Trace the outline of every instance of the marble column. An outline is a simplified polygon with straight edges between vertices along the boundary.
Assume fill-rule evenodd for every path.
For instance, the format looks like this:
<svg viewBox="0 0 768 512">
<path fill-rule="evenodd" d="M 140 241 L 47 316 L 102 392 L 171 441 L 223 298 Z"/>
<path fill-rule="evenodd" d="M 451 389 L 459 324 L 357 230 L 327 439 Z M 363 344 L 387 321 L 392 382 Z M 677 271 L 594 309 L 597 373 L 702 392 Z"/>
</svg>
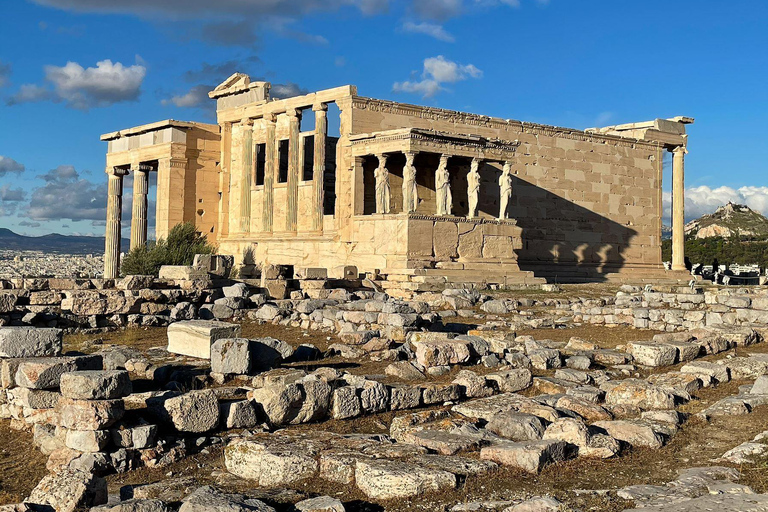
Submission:
<svg viewBox="0 0 768 512">
<path fill-rule="evenodd" d="M 219 236 L 229 232 L 229 197 L 228 193 L 229 185 L 229 177 L 231 153 L 231 142 L 232 122 L 226 122 L 221 125 L 221 144 L 219 170 L 219 199 L 218 224 Z"/>
<path fill-rule="evenodd" d="M 242 122 L 242 173 L 240 183 L 240 232 L 245 233 L 250 232 L 251 204 L 251 183 L 252 167 L 254 162 L 253 153 L 253 119 L 247 119 Z"/>
<path fill-rule="evenodd" d="M 449 155 L 441 155 L 439 165 L 436 171 L 435 176 L 436 204 L 436 215 L 450 215 L 452 210 L 452 195 L 450 187 L 450 175 L 447 166 Z"/>
<path fill-rule="evenodd" d="M 287 199 L 286 230 L 293 232 L 297 231 L 298 202 L 299 162 L 300 140 L 300 128 L 301 112 L 297 109 L 289 109 L 286 113 L 289 119 L 288 169 L 287 184 Z"/>
<path fill-rule="evenodd" d="M 104 277 L 110 279 L 118 277 L 119 272 L 121 245 L 121 217 L 123 185 L 123 177 L 128 171 L 116 168 L 108 171 L 108 190 L 107 219 L 105 238 Z"/>
<path fill-rule="evenodd" d="M 409 151 L 405 153 L 406 160 L 403 172 L 402 194 L 403 198 L 403 211 L 407 213 L 415 212 L 418 206 L 418 188 L 416 180 L 416 169 L 414 163 L 416 153 L 412 151 Z"/>
<path fill-rule="evenodd" d="M 672 270 L 686 270 L 685 264 L 684 243 L 684 227 L 685 223 L 684 208 L 684 157 L 688 150 L 683 146 L 678 146 L 673 150 L 672 189 Z"/>
<path fill-rule="evenodd" d="M 478 158 L 473 158 L 471 162 L 470 170 L 467 176 L 468 188 L 468 218 L 473 218 L 477 217 L 477 212 L 479 199 L 480 181 L 479 167 L 482 161 Z"/>
<path fill-rule="evenodd" d="M 314 203 L 312 211 L 312 231 L 323 231 L 324 205 L 324 181 L 326 154 L 327 122 L 327 104 L 321 103 L 312 107 L 315 114 L 314 146 L 313 157 L 313 181 Z"/>
<path fill-rule="evenodd" d="M 147 239 L 148 191 L 149 173 L 153 167 L 147 164 L 140 163 L 133 168 L 132 213 L 131 222 L 130 245 L 131 250 L 146 245 Z"/>
<path fill-rule="evenodd" d="M 505 161 L 502 173 L 499 179 L 500 195 L 500 203 L 499 220 L 503 220 L 508 219 L 508 205 L 512 195 L 512 163 L 509 161 Z"/>
<path fill-rule="evenodd" d="M 276 165 L 276 115 L 267 113 L 264 117 L 266 124 L 265 159 L 265 168 L 263 198 L 263 209 L 262 218 L 263 224 L 262 228 L 264 232 L 273 232 L 273 187 L 275 179 Z"/>
<path fill-rule="evenodd" d="M 387 156 L 383 154 L 376 155 L 378 162 L 378 166 L 374 172 L 375 180 L 375 184 L 376 214 L 386 214 L 390 213 L 390 198 L 391 194 L 389 177 L 389 173 L 386 167 Z"/>
</svg>

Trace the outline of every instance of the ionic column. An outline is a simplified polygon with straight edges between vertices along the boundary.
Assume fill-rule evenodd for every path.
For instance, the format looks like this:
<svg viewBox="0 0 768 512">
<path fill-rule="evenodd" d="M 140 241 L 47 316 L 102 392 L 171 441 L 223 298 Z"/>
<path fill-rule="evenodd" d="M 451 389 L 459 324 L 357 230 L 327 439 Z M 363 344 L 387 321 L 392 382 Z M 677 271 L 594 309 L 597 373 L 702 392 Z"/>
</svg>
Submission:
<svg viewBox="0 0 768 512">
<path fill-rule="evenodd" d="M 148 190 L 148 177 L 152 167 L 146 164 L 141 163 L 134 168 L 132 198 L 132 210 L 131 227 L 130 250 L 146 245 L 147 240 Z"/>
<path fill-rule="evenodd" d="M 276 115 L 269 113 L 264 116 L 266 123 L 265 165 L 265 170 L 263 196 L 263 211 L 262 216 L 264 232 L 273 232 L 273 187 L 275 178 L 276 166 Z"/>
<path fill-rule="evenodd" d="M 678 146 L 673 150 L 672 189 L 672 270 L 686 270 L 685 264 L 684 243 L 684 227 L 685 223 L 684 210 L 684 156 L 687 151 L 685 146 Z"/>
<path fill-rule="evenodd" d="M 121 244 L 121 220 L 123 177 L 126 171 L 117 168 L 108 171 L 108 188 L 107 221 L 105 233 L 104 277 L 110 279 L 116 278 L 119 272 Z"/>
<path fill-rule="evenodd" d="M 240 232 L 245 233 L 250 232 L 251 203 L 251 180 L 252 168 L 254 160 L 253 155 L 253 144 L 252 140 L 253 128 L 253 119 L 243 120 L 242 133 L 243 140 L 242 147 L 242 173 L 240 185 Z"/>
<path fill-rule="evenodd" d="M 327 120 L 327 104 L 321 103 L 312 107 L 315 114 L 313 177 L 314 204 L 312 220 L 312 231 L 322 231 L 323 227 L 324 205 L 324 177 L 326 154 Z"/>
<path fill-rule="evenodd" d="M 300 134 L 300 124 L 301 114 L 298 109 L 291 109 L 286 112 L 289 118 L 289 133 L 288 166 L 287 189 L 287 203 L 286 230 L 295 232 L 297 228 L 298 204 L 298 197 Z"/>
</svg>

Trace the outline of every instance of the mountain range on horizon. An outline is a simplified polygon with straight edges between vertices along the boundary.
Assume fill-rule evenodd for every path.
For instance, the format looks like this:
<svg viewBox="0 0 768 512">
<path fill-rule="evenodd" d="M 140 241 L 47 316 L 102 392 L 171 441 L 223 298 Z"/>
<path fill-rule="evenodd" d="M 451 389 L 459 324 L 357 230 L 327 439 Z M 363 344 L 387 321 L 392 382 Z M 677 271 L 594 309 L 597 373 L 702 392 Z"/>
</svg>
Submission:
<svg viewBox="0 0 768 512">
<path fill-rule="evenodd" d="M 28 236 L 18 234 L 7 228 L 0 228 L 0 250 L 31 251 L 39 251 L 63 254 L 75 254 L 79 255 L 90 254 L 100 254 L 104 252 L 105 241 L 104 237 L 72 235 L 64 235 L 55 233 L 39 236 Z M 123 239 L 122 244 L 126 249 L 129 245 L 129 239 Z"/>
</svg>

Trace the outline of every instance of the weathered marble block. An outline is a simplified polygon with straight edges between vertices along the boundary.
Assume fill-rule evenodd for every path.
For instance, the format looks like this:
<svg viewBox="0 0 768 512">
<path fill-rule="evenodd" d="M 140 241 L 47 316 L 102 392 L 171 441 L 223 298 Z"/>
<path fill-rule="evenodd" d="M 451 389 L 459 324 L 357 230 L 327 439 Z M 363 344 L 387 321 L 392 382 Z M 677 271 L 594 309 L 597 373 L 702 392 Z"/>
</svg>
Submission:
<svg viewBox="0 0 768 512">
<path fill-rule="evenodd" d="M 62 349 L 62 333 L 61 329 L 47 328 L 21 327 L 0 327 L 0 358 L 13 358 L 59 356 Z"/>
<path fill-rule="evenodd" d="M 171 324 L 168 328 L 168 345 L 167 350 L 172 353 L 200 358 L 211 359 L 211 346 L 216 340 L 224 338 L 237 338 L 240 333 L 240 325 L 216 321 L 190 320 Z"/>
</svg>

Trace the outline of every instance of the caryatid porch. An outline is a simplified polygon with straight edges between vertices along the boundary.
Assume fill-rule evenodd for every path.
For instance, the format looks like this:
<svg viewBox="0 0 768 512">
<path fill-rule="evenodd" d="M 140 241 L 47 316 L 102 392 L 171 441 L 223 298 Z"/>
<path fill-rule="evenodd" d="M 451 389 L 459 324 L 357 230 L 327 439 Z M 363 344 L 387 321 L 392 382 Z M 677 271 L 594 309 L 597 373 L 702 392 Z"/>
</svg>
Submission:
<svg viewBox="0 0 768 512">
<path fill-rule="evenodd" d="M 518 272 L 516 251 L 522 246 L 521 230 L 510 214 L 515 154 L 520 142 L 485 138 L 479 136 L 442 133 L 437 131 L 408 128 L 351 136 L 352 155 L 354 160 L 354 205 L 356 222 L 393 223 L 393 229 L 400 229 L 405 218 L 407 233 L 406 267 L 410 268 L 475 269 L 487 268 L 507 272 Z"/>
</svg>

